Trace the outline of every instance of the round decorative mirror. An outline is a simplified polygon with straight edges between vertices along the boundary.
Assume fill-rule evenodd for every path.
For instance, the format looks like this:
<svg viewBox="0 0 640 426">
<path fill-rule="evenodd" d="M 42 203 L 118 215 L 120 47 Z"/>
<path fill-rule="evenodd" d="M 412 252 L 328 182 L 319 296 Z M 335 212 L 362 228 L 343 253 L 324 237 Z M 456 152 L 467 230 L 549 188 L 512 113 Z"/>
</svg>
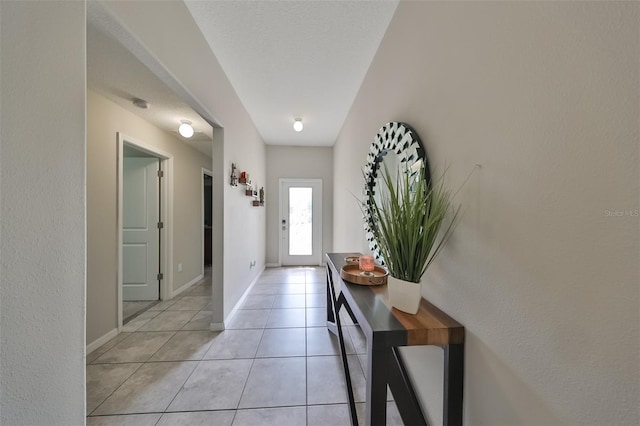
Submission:
<svg viewBox="0 0 640 426">
<path fill-rule="evenodd" d="M 381 191 L 385 190 L 385 186 L 382 181 L 381 165 L 387 169 L 392 177 L 396 177 L 408 170 L 416 171 L 424 162 L 427 182 L 430 182 L 429 166 L 425 151 L 417 134 L 409 125 L 399 122 L 389 122 L 380 128 L 371 146 L 363 172 L 365 181 L 364 193 L 365 199 L 363 203 L 364 226 L 369 247 L 378 261 L 382 262 L 378 247 L 372 232 L 373 225 L 371 207 L 368 200 L 371 195 L 375 198 L 380 196 Z"/>
</svg>

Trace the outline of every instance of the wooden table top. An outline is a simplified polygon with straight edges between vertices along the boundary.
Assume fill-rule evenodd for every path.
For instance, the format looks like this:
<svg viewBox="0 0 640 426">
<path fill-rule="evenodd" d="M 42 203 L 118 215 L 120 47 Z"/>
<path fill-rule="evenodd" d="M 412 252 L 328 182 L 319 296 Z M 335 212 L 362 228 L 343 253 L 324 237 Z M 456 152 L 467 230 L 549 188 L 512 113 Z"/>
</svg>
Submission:
<svg viewBox="0 0 640 426">
<path fill-rule="evenodd" d="M 422 298 L 418 313 L 414 315 L 408 314 L 391 307 L 388 298 L 387 285 L 375 286 L 368 286 L 350 283 L 343 280 L 340 276 L 340 270 L 346 264 L 345 257 L 350 256 L 359 256 L 359 253 L 327 253 L 326 257 L 329 265 L 335 272 L 333 276 L 334 283 L 338 280 L 345 285 L 340 288 L 352 309 L 356 312 L 356 316 L 362 316 L 374 333 L 406 333 L 406 345 L 436 345 L 459 344 L 464 343 L 464 327 L 448 315 L 425 299 Z"/>
</svg>

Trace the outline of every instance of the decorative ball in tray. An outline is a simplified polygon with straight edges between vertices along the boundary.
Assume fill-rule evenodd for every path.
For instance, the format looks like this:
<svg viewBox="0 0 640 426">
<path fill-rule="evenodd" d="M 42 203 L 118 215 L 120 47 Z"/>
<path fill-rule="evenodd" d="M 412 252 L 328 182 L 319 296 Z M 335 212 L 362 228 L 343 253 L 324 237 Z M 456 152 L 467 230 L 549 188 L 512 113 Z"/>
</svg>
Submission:
<svg viewBox="0 0 640 426">
<path fill-rule="evenodd" d="M 383 285 L 387 283 L 387 278 L 388 274 L 387 270 L 380 266 L 376 265 L 372 271 L 361 271 L 358 264 L 347 264 L 341 268 L 341 272 L 340 272 L 342 279 L 348 282 L 356 284 L 373 286 L 378 285 Z"/>
</svg>

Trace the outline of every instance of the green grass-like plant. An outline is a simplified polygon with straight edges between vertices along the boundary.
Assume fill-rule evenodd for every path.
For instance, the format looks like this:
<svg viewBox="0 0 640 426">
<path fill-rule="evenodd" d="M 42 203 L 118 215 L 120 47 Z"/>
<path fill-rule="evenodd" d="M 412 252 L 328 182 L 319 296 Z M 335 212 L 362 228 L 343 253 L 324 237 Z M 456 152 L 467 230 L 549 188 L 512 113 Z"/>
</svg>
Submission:
<svg viewBox="0 0 640 426">
<path fill-rule="evenodd" d="M 451 193 L 443 185 L 443 175 L 435 182 L 427 183 L 425 163 L 415 172 L 408 168 L 403 171 L 399 170 L 395 180 L 385 165 L 382 171 L 382 188 L 378 188 L 379 197 L 377 201 L 372 191 L 368 192 L 367 200 L 371 216 L 371 229 L 387 269 L 393 277 L 410 282 L 419 283 L 424 273 L 441 251 L 451 235 L 460 208 L 452 208 Z M 449 223 L 440 235 L 440 231 L 450 210 L 452 215 Z"/>
</svg>

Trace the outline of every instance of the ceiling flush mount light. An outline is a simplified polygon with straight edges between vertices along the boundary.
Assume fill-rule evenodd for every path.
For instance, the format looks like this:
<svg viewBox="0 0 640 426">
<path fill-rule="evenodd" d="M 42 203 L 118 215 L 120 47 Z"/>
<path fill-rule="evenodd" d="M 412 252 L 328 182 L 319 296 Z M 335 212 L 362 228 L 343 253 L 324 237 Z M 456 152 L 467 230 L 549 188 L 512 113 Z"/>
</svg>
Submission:
<svg viewBox="0 0 640 426">
<path fill-rule="evenodd" d="M 186 138 L 191 138 L 194 134 L 194 130 L 192 126 L 191 127 L 191 122 L 186 120 L 182 120 L 182 124 L 179 126 L 178 130 L 180 134 L 181 135 Z"/>
<path fill-rule="evenodd" d="M 293 124 L 293 127 L 296 132 L 300 132 L 302 131 L 304 126 L 303 127 L 302 119 L 300 118 L 296 118 Z"/>
</svg>

